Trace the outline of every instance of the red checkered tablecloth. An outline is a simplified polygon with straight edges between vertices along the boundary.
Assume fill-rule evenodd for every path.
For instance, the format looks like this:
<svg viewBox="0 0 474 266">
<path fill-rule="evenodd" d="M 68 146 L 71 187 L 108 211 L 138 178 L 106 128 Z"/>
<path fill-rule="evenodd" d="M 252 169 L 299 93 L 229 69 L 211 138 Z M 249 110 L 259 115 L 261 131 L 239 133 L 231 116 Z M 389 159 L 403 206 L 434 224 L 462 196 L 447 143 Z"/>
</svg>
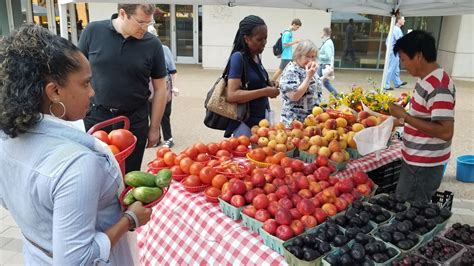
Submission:
<svg viewBox="0 0 474 266">
<path fill-rule="evenodd" d="M 383 166 L 401 158 L 401 153 L 402 141 L 398 140 L 392 140 L 391 145 L 387 149 L 381 150 L 378 159 L 375 152 L 362 157 L 356 160 L 352 160 L 348 162 L 345 169 L 335 174 L 335 176 L 341 178 L 346 178 L 350 177 L 357 171 L 361 171 L 368 172 Z"/>
<path fill-rule="evenodd" d="M 237 222 L 225 215 L 220 209 L 217 203 L 208 203 L 202 193 L 191 193 L 185 190 L 181 184 L 173 182 L 165 198 L 158 205 L 153 208 L 153 212 L 150 222 L 137 230 L 138 236 L 138 245 L 140 249 L 140 261 L 142 265 L 176 265 L 193 264 L 228 265 L 232 264 L 249 265 L 276 265 L 285 264 L 282 256 L 263 244 L 263 239 L 257 234 L 243 226 L 241 220 Z"/>
<path fill-rule="evenodd" d="M 251 265 L 286 265 L 283 256 L 264 245 L 262 237 L 244 227 L 241 221 L 234 221 L 222 212 L 217 203 L 208 203 L 202 193 L 191 193 L 185 190 L 181 184 L 173 182 L 165 198 L 158 205 L 153 208 L 153 212 L 150 222 L 137 230 L 138 236 L 138 244 L 140 251 L 140 261 L 142 265 L 155 265 L 211 264 L 228 265 L 232 264 Z M 370 171 L 396 160 L 400 158 L 401 141 L 394 141 L 390 147 L 382 151 L 378 161 L 375 154 L 370 154 L 359 159 L 350 161 L 344 170 L 338 173 L 338 177 L 348 178 L 357 170 Z"/>
</svg>

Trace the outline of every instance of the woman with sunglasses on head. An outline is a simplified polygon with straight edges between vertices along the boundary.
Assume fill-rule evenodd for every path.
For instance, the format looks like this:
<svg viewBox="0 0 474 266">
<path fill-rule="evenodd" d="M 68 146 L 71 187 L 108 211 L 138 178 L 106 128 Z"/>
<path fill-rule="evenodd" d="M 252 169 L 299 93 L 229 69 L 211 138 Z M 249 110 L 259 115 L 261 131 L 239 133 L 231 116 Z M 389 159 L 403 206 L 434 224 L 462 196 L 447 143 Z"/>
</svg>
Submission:
<svg viewBox="0 0 474 266">
<path fill-rule="evenodd" d="M 94 264 L 133 265 L 133 257 L 126 233 L 148 222 L 152 211 L 144 208 L 140 202 L 132 203 L 124 213 L 117 198 L 124 186 L 118 164 L 105 143 L 75 127 L 73 122 L 84 118 L 89 107 L 90 99 L 94 94 L 91 84 L 91 69 L 88 61 L 78 48 L 68 41 L 37 25 L 26 25 L 0 41 L 0 120 L 0 205 L 8 210 L 22 231 L 24 261 L 26 265 L 89 265 Z"/>
<path fill-rule="evenodd" d="M 283 102 L 281 114 L 281 119 L 288 127 L 294 119 L 302 122 L 307 115 L 311 114 L 312 108 L 321 102 L 322 96 L 321 82 L 316 74 L 317 70 L 317 66 L 316 62 L 318 49 L 312 41 L 308 40 L 302 40 L 297 46 L 293 54 L 293 61 L 288 64 L 284 71 L 280 80 L 280 89 Z"/>
</svg>

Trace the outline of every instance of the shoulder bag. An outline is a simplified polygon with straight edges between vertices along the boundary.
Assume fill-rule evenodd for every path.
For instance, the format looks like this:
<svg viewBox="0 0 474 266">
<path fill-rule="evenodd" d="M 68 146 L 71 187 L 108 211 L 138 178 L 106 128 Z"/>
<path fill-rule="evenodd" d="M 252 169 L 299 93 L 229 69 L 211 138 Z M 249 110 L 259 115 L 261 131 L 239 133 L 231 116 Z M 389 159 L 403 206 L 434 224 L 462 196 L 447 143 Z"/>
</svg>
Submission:
<svg viewBox="0 0 474 266">
<path fill-rule="evenodd" d="M 230 60 L 223 74 L 217 80 L 208 92 L 206 98 L 204 105 L 206 109 L 206 113 L 204 123 L 206 126 L 213 129 L 226 130 L 228 123 L 232 120 L 243 121 L 247 119 L 249 115 L 248 103 L 230 103 L 226 101 L 228 71 L 230 64 Z M 241 79 L 241 89 L 247 90 L 247 63 L 242 53 L 243 69 Z"/>
</svg>

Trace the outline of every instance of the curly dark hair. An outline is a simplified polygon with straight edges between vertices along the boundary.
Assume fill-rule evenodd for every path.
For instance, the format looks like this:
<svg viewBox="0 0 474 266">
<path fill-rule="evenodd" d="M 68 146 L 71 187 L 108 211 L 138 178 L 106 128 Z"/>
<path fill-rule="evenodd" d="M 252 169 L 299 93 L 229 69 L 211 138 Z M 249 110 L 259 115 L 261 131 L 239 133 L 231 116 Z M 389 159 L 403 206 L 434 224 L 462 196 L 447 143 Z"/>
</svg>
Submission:
<svg viewBox="0 0 474 266">
<path fill-rule="evenodd" d="M 56 82 L 62 86 L 66 86 L 68 74 L 79 70 L 81 66 L 77 58 L 80 50 L 69 41 L 56 35 L 39 25 L 27 24 L 0 40 L 0 130 L 10 137 L 13 138 L 26 131 L 42 119 L 42 107 L 44 88 L 48 82 Z"/>
</svg>

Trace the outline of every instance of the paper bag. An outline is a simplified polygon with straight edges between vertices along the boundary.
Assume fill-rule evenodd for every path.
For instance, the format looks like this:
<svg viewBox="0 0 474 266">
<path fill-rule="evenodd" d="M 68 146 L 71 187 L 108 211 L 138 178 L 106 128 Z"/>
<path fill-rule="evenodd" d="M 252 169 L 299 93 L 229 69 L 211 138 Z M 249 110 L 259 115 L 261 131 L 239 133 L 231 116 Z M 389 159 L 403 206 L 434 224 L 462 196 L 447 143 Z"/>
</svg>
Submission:
<svg viewBox="0 0 474 266">
<path fill-rule="evenodd" d="M 366 128 L 360 131 L 354 135 L 354 139 L 357 145 L 358 152 L 362 155 L 366 155 L 373 152 L 384 149 L 387 147 L 388 140 L 390 139 L 393 126 L 395 118 L 390 115 L 384 122 L 377 126 L 373 127 Z"/>
<path fill-rule="evenodd" d="M 365 111 L 371 115 L 377 117 L 381 116 L 383 114 L 381 114 L 377 112 L 373 111 L 368 107 L 361 101 L 361 106 L 362 104 L 363 111 Z"/>
</svg>

